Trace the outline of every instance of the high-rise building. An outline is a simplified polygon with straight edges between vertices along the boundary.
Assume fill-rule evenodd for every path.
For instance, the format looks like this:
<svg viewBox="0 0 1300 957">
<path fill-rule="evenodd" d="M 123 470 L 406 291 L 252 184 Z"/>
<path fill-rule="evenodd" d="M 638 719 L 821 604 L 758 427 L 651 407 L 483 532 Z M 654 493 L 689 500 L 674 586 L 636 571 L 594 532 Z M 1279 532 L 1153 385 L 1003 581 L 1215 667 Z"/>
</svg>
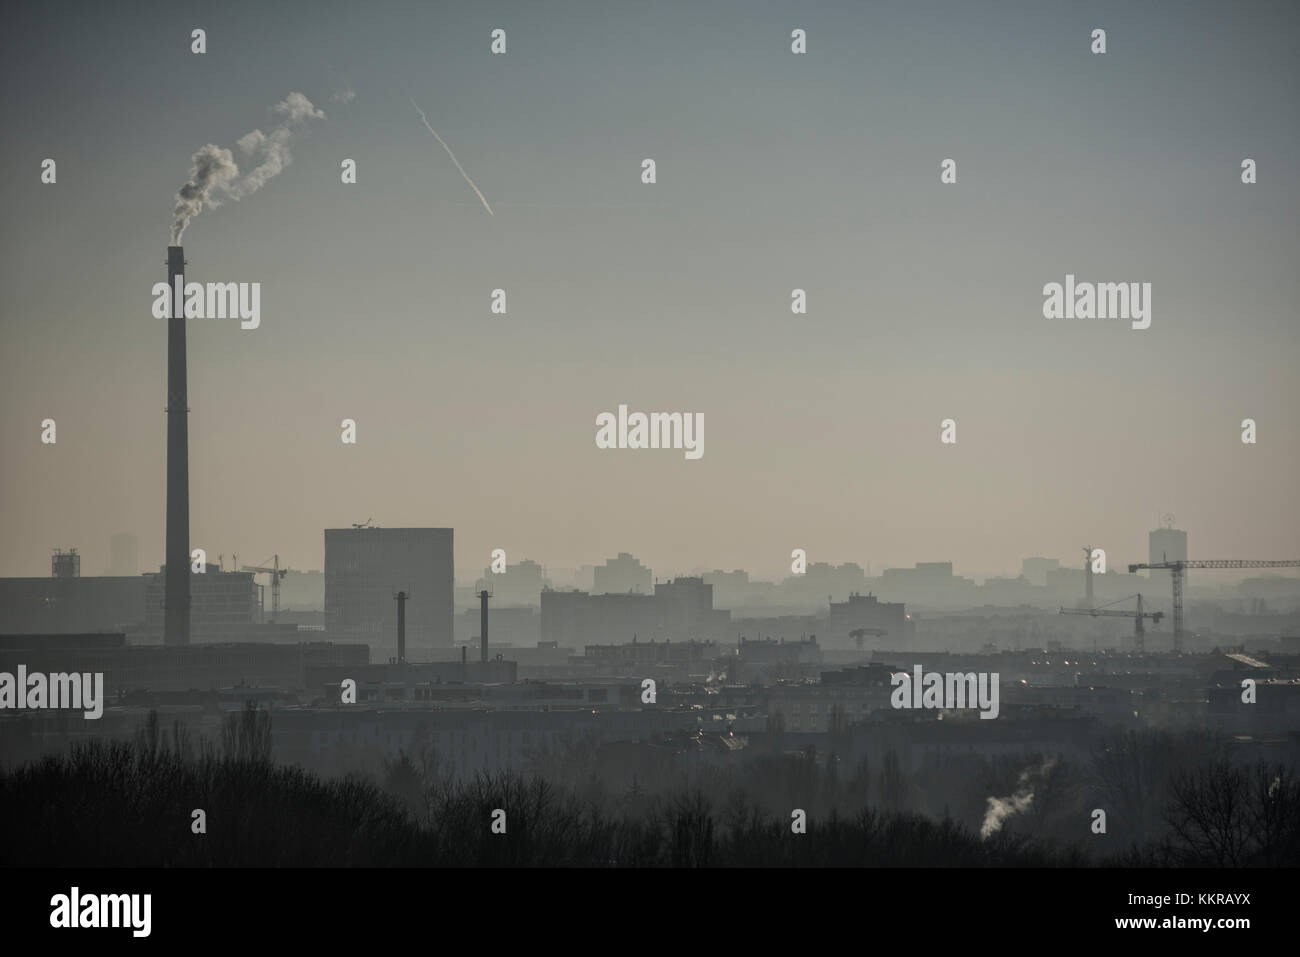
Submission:
<svg viewBox="0 0 1300 957">
<path fill-rule="evenodd" d="M 654 594 L 658 606 L 661 628 L 667 637 L 676 640 L 705 640 L 723 638 L 730 615 L 728 611 L 715 611 L 713 604 L 713 586 L 704 582 L 703 577 L 678 577 L 669 582 L 655 583 Z"/>
<path fill-rule="evenodd" d="M 1153 564 L 1172 561 L 1188 560 L 1187 532 L 1172 528 L 1171 519 L 1165 527 L 1151 531 L 1149 535 L 1149 563 Z M 1154 581 L 1167 583 L 1164 587 L 1168 587 L 1170 571 L 1161 569 L 1151 569 L 1148 576 Z M 1187 583 L 1186 572 L 1184 572 L 1184 588 Z"/>
<path fill-rule="evenodd" d="M 493 572 L 490 566 L 484 569 L 483 576 L 475 582 L 475 591 L 487 590 L 492 594 L 493 608 L 505 607 L 534 606 L 540 604 L 540 594 L 548 584 L 541 565 L 529 558 L 513 564 L 507 564 L 503 572 Z"/>
<path fill-rule="evenodd" d="M 829 618 L 822 640 L 823 646 L 840 647 L 851 647 L 855 640 L 852 633 L 857 629 L 880 630 L 887 632 L 884 636 L 872 636 L 871 640 L 879 646 L 894 649 L 903 648 L 910 640 L 909 625 L 904 603 L 881 602 L 873 595 L 862 596 L 854 592 L 844 603 L 831 602 L 829 606 Z"/>
<path fill-rule="evenodd" d="M 615 558 L 606 560 L 604 565 L 594 568 L 594 584 L 591 594 L 624 593 L 651 594 L 652 575 L 651 570 L 629 553 L 622 552 Z"/>
<path fill-rule="evenodd" d="M 454 573 L 453 528 L 388 528 L 368 526 L 325 530 L 325 628 L 331 642 L 365 642 L 380 660 L 397 654 L 397 603 L 393 597 L 400 589 L 409 595 L 405 610 L 407 655 L 411 661 L 420 661 L 427 650 L 453 647 L 454 611 Z"/>
</svg>

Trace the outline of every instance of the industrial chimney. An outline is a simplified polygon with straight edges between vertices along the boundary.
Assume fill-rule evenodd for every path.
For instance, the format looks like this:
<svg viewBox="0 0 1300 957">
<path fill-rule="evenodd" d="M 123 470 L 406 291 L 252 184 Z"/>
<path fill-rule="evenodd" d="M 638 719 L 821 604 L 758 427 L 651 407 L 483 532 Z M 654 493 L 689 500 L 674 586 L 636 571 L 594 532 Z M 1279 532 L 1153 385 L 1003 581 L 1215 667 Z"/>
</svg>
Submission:
<svg viewBox="0 0 1300 957">
<path fill-rule="evenodd" d="M 488 604 L 489 592 L 485 590 L 480 591 L 481 613 L 481 661 L 485 664 L 488 660 Z"/>
<path fill-rule="evenodd" d="M 183 302 L 184 275 L 185 263 L 183 246 L 168 246 L 168 284 L 171 291 L 171 314 L 168 321 L 167 446 L 166 531 L 164 613 L 164 643 L 170 645 L 188 645 L 190 641 L 191 617 L 189 531 L 187 389 L 186 335 Z"/>
<path fill-rule="evenodd" d="M 406 633 L 405 604 L 408 597 L 406 591 L 398 591 L 394 597 L 397 601 L 397 662 L 403 665 L 406 661 Z"/>
</svg>

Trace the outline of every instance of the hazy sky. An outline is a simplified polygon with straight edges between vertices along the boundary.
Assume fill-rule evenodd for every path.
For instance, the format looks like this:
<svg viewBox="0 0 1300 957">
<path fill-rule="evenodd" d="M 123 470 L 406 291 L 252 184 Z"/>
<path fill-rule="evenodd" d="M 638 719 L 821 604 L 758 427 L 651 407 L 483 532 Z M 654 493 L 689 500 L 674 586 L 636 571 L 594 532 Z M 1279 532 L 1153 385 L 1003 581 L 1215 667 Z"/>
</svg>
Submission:
<svg viewBox="0 0 1300 957">
<path fill-rule="evenodd" d="M 1105 547 L 1113 563 L 1146 559 L 1146 532 L 1172 511 L 1198 558 L 1293 558 L 1300 552 L 1300 317 L 1299 8 L 1292 2 L 1045 3 L 421 2 L 406 3 L 8 4 L 0 36 L 3 246 L 0 274 L 0 575 L 47 575 L 53 547 L 79 547 L 86 575 L 105 570 L 111 533 L 135 531 L 143 570 L 163 561 L 166 323 L 151 316 L 151 285 L 163 279 L 172 203 L 197 148 L 271 126 L 270 106 L 297 90 L 326 112 L 293 143 L 293 164 L 254 196 L 199 214 L 184 236 L 190 281 L 262 282 L 260 329 L 214 319 L 189 323 L 192 545 L 254 563 L 274 553 L 294 568 L 323 566 L 323 529 L 358 522 L 455 527 L 457 569 L 481 571 L 494 548 L 568 568 L 631 550 L 659 574 L 715 566 L 783 576 L 796 546 L 815 560 L 882 565 L 951 560 L 960 574 L 1015 573 L 1026 554 L 1076 559 L 1083 544 Z M 594 418 L 618 407 L 705 414 L 705 454 L 597 449 Z M 1152 283 L 1152 327 L 1137 332 L 1121 321 L 1043 319 L 1043 284 L 1081 280 Z M 491 217 L 410 105 L 413 96 L 491 204 Z M 792 288 L 808 290 L 808 315 L 790 314 Z M 957 445 L 940 445 L 940 420 L 957 420 Z M 940 185 L 939 163 L 956 159 L 958 184 Z M 357 446 L 341 444 L 341 419 L 358 421 Z M 1240 183 L 1242 158 L 1258 161 L 1258 184 Z M 507 290 L 508 315 L 488 312 L 495 287 Z M 40 444 L 40 421 L 57 420 L 57 445 Z M 1107 54 L 1089 52 L 1092 28 L 1107 29 Z M 507 54 L 491 55 L 489 32 L 507 30 Z M 1258 421 L 1258 445 L 1239 441 L 1245 417 Z M 794 27 L 808 31 L 808 53 L 789 52 Z M 58 183 L 40 183 L 43 158 L 57 159 Z M 189 52 L 193 28 L 207 30 L 208 53 Z M 358 183 L 340 183 L 342 159 L 357 160 Z M 640 183 L 643 158 L 656 159 L 658 183 Z"/>
</svg>

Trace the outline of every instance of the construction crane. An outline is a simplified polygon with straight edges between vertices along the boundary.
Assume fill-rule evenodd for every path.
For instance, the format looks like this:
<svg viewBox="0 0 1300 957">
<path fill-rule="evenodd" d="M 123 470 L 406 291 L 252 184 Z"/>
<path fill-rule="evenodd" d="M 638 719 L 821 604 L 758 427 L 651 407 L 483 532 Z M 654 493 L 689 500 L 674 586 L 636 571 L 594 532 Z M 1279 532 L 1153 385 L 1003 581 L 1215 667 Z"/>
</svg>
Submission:
<svg viewBox="0 0 1300 957">
<path fill-rule="evenodd" d="M 376 527 L 372 523 L 372 519 L 368 518 L 364 523 L 351 523 L 351 527 L 355 529 L 370 528 Z"/>
<path fill-rule="evenodd" d="M 1063 607 L 1059 610 L 1061 614 L 1084 614 L 1096 617 L 1100 616 L 1133 618 L 1135 622 L 1135 642 L 1137 651 L 1144 651 L 1144 619 L 1150 618 L 1154 624 L 1163 619 L 1164 613 L 1160 611 L 1152 612 L 1143 612 L 1143 599 L 1140 593 L 1108 603 L 1107 605 L 1129 600 L 1136 597 L 1137 601 L 1137 611 L 1111 610 L 1104 605 L 1099 608 L 1080 608 L 1068 609 Z"/>
<path fill-rule="evenodd" d="M 1267 561 L 1245 560 L 1179 560 L 1156 563 L 1138 563 L 1127 566 L 1130 574 L 1142 569 L 1155 570 L 1167 570 L 1171 571 L 1174 636 L 1174 649 L 1179 652 L 1182 648 L 1184 631 L 1183 598 L 1184 575 L 1187 568 L 1219 569 L 1249 568 L 1300 567 L 1300 560 L 1281 560 Z"/>
<path fill-rule="evenodd" d="M 287 569 L 279 568 L 278 555 L 274 555 L 273 566 L 269 567 L 261 566 L 243 566 L 242 570 L 257 573 L 264 573 L 271 576 L 272 608 L 271 622 L 275 621 L 279 613 L 280 595 L 280 582 L 287 573 Z"/>
<path fill-rule="evenodd" d="M 869 635 L 875 637 L 882 637 L 889 634 L 888 630 L 876 628 L 857 628 L 849 631 L 849 636 L 855 640 L 857 648 L 861 651 L 864 647 L 865 637 Z"/>
</svg>

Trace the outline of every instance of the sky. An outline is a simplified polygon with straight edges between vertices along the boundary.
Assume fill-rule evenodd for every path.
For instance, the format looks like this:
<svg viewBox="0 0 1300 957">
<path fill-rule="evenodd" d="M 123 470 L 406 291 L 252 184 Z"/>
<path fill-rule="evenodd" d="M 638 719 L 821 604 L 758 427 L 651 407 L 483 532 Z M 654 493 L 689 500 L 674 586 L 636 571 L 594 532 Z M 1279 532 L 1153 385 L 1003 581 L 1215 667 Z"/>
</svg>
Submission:
<svg viewBox="0 0 1300 957">
<path fill-rule="evenodd" d="M 1075 560 L 1083 544 L 1106 548 L 1111 563 L 1146 560 L 1147 532 L 1173 512 L 1195 558 L 1300 558 L 1300 381 L 1298 7 L 1292 3 L 710 2 L 8 4 L 0 37 L 0 204 L 0 575 L 47 575 L 53 548 L 78 547 L 84 575 L 105 571 L 113 532 L 137 534 L 142 571 L 164 560 L 166 330 L 151 314 L 153 284 L 163 280 L 172 205 L 197 149 L 273 126 L 272 106 L 297 90 L 327 114 L 295 135 L 291 164 L 254 195 L 198 214 L 183 237 L 191 282 L 261 282 L 261 327 L 194 319 L 188 326 L 192 546 L 308 570 L 323 567 L 323 529 L 358 523 L 455 528 L 457 568 L 472 579 L 495 550 L 570 569 L 630 550 L 661 575 L 716 567 L 784 578 L 795 547 L 813 560 L 883 566 L 952 560 L 959 575 L 1016 574 L 1027 555 Z M 1070 274 L 1082 281 L 1152 283 L 1152 324 L 1043 318 L 1043 286 Z M 618 409 L 703 413 L 706 451 L 597 449 L 595 416 Z M 413 97 L 493 208 L 489 214 L 411 104 Z M 792 289 L 807 290 L 808 314 L 791 314 Z M 790 53 L 792 29 L 807 31 L 807 53 Z M 507 290 L 507 315 L 489 311 L 495 288 Z M 1242 419 L 1257 421 L 1257 444 L 1241 443 Z M 57 183 L 41 183 L 42 159 L 57 160 Z M 357 421 L 356 445 L 340 441 L 342 419 Z M 1240 182 L 1245 157 L 1257 161 L 1258 183 Z M 207 53 L 190 52 L 192 29 L 206 30 Z M 489 52 L 494 28 L 506 30 L 506 54 Z M 641 183 L 642 159 L 656 160 L 657 183 Z M 356 160 L 357 183 L 340 182 L 342 160 Z M 44 418 L 57 421 L 56 444 L 41 444 Z M 957 183 L 939 182 L 945 158 L 956 160 Z M 1089 51 L 1096 27 L 1106 29 L 1107 53 Z M 945 418 L 956 420 L 956 444 L 939 442 Z"/>
</svg>

